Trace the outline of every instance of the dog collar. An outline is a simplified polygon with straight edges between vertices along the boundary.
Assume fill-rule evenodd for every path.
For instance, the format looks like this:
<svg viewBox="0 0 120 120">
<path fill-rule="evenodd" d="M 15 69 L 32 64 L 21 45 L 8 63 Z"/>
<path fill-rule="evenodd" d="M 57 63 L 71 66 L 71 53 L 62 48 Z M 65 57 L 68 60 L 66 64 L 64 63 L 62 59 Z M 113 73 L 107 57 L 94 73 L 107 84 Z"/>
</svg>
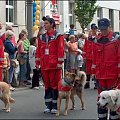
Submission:
<svg viewBox="0 0 120 120">
<path fill-rule="evenodd" d="M 70 83 L 67 82 L 63 80 L 62 84 L 63 82 L 63 85 L 67 86 L 71 86 Z"/>
</svg>

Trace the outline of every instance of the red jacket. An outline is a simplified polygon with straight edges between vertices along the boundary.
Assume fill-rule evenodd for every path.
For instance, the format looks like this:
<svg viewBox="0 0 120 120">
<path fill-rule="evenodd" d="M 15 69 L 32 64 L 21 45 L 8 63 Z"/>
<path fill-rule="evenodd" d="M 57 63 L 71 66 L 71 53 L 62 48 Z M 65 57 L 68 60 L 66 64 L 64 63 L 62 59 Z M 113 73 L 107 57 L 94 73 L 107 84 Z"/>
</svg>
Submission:
<svg viewBox="0 0 120 120">
<path fill-rule="evenodd" d="M 93 42 L 89 40 L 85 39 L 85 43 L 83 49 L 83 58 L 84 58 L 88 60 L 92 60 L 92 50 Z"/>
<path fill-rule="evenodd" d="M 39 39 L 38 40 L 38 45 L 36 51 L 36 66 L 39 66 L 40 64 L 41 68 L 41 69 L 46 70 L 52 69 L 56 69 L 59 68 L 56 66 L 62 67 L 62 64 L 64 60 L 64 39 L 63 35 L 58 34 L 55 30 L 52 30 L 51 33 L 48 33 L 41 35 Z M 47 44 L 47 39 L 49 39 L 48 43 Z"/>
<path fill-rule="evenodd" d="M 94 42 L 96 42 L 96 41 L 98 37 L 97 33 L 94 37 L 94 39 L 92 35 L 90 35 L 89 34 L 88 39 L 89 40 L 85 39 L 85 43 L 83 49 L 83 57 L 88 60 L 92 60 L 92 50 Z"/>
<path fill-rule="evenodd" d="M 4 46 L 2 40 L 0 38 L 0 67 L 3 67 L 4 61 Z"/>
<path fill-rule="evenodd" d="M 113 40 L 112 42 L 112 37 L 111 33 L 112 35 L 111 31 L 105 38 L 108 38 L 109 40 L 110 41 L 105 43 L 106 40 L 104 39 L 102 35 L 98 38 L 100 39 L 96 41 L 100 43 L 96 43 L 93 45 L 93 49 L 92 66 L 92 73 L 95 74 L 97 79 L 116 79 L 118 78 L 118 74 L 120 74 L 120 41 L 118 40 Z"/>
</svg>

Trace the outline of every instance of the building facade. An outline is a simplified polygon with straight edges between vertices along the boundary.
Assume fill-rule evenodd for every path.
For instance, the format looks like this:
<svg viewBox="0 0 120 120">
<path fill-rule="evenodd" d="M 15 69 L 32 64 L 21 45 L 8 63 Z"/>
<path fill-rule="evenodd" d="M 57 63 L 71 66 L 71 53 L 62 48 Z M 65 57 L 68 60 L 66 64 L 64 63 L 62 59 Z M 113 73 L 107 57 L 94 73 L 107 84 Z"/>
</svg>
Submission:
<svg viewBox="0 0 120 120">
<path fill-rule="evenodd" d="M 40 20 L 41 22 L 42 16 L 50 15 L 48 16 L 53 17 L 54 12 L 56 13 L 55 16 L 57 18 L 55 18 L 58 23 L 56 28 L 59 32 L 63 33 L 70 30 L 69 29 L 70 24 L 75 24 L 75 26 L 77 30 L 77 32 L 81 32 L 82 31 L 80 25 L 76 20 L 75 18 L 76 18 L 73 11 L 74 11 L 74 1 L 72 0 L 67 1 L 63 0 L 64 1 L 57 0 L 55 5 L 53 6 L 52 1 L 53 0 L 44 0 L 46 1 L 42 1 L 40 5 L 41 5 L 41 9 Z M 0 20 L 3 24 L 3 27 L 2 32 L 5 32 L 5 28 L 6 24 L 9 24 L 13 26 L 14 32 L 17 40 L 18 38 L 18 34 L 20 33 L 21 29 L 27 28 L 28 23 L 27 20 L 27 5 L 26 1 L 7 0 L 5 1 L 0 1 L 0 11 L 1 13 Z M 110 20 L 113 31 L 118 32 L 120 31 L 120 8 L 118 5 L 120 2 L 118 1 L 97 1 L 97 3 L 95 3 L 101 7 L 97 10 L 93 20 L 91 23 L 97 23 L 98 20 L 104 17 L 108 18 Z M 89 26 L 85 29 L 89 30 L 90 29 L 90 25 L 87 25 Z M 57 11 L 56 12 L 54 11 L 54 6 L 56 10 L 57 8 Z"/>
<path fill-rule="evenodd" d="M 13 27 L 14 32 L 17 40 L 18 38 L 18 34 L 20 33 L 21 29 L 27 28 L 26 27 L 27 23 L 26 25 L 26 2 L 24 1 L 15 1 L 7 0 L 5 1 L 0 1 L 0 15 L 1 13 L 0 17 L 0 21 L 3 23 L 3 27 L 2 32 L 5 32 L 5 28 L 7 24 L 10 25 L 14 26 Z"/>
<path fill-rule="evenodd" d="M 94 23 L 96 23 L 97 24 L 99 19 L 104 18 L 108 18 L 110 20 L 111 26 L 114 32 L 119 32 L 120 30 L 120 6 L 117 5 L 120 4 L 120 1 L 97 1 L 96 5 L 99 5 L 100 8 L 96 11 L 96 14 L 95 14 L 93 19 L 91 23 L 89 24 Z M 80 27 L 79 26 L 78 28 L 79 24 L 80 23 L 76 22 L 76 26 L 78 31 L 81 31 Z M 90 28 L 90 25 L 88 25 L 87 30 L 91 29 Z"/>
</svg>

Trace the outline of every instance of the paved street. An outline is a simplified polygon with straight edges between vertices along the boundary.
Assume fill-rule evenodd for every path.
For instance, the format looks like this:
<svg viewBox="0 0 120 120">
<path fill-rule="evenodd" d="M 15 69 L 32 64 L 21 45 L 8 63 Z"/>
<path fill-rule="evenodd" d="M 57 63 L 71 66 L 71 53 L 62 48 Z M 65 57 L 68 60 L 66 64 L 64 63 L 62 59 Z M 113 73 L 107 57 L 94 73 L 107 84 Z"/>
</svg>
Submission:
<svg viewBox="0 0 120 120">
<path fill-rule="evenodd" d="M 76 110 L 73 111 L 69 110 L 69 115 L 67 116 L 60 115 L 60 117 L 56 117 L 55 115 L 48 114 L 44 114 L 43 111 L 45 107 L 43 98 L 44 92 L 43 88 L 40 88 L 40 90 L 33 90 L 29 89 L 23 90 L 19 90 L 12 92 L 12 96 L 16 101 L 16 103 L 11 105 L 11 112 L 9 113 L 5 113 L 4 111 L 0 110 L 0 119 L 34 119 L 59 119 L 57 118 L 64 119 L 95 119 L 97 118 L 96 109 L 96 98 L 97 94 L 96 90 L 91 90 L 89 89 L 85 90 L 85 95 L 86 107 L 87 109 L 83 111 L 84 110 L 80 110 L 79 104 L 79 100 L 76 96 Z M 63 99 L 62 104 L 62 113 L 63 111 L 64 103 L 65 101 Z M 1 109 L 3 104 L 0 100 L 0 107 Z M 70 104 L 71 106 L 71 101 Z M 71 107 L 70 105 L 69 108 Z"/>
</svg>

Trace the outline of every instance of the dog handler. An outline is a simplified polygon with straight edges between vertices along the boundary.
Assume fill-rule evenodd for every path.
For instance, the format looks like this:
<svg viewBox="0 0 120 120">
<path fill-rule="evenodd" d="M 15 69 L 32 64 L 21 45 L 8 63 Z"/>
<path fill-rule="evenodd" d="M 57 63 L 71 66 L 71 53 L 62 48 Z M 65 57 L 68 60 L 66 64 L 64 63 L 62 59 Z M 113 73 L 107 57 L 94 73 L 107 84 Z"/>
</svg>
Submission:
<svg viewBox="0 0 120 120">
<path fill-rule="evenodd" d="M 120 76 L 120 39 L 116 40 L 114 34 L 110 29 L 110 23 L 108 19 L 104 18 L 103 18 L 98 21 L 98 28 L 100 29 L 101 33 L 98 37 L 97 41 L 98 42 L 93 45 L 93 55 L 92 72 L 95 76 L 98 82 L 98 93 L 99 95 L 101 91 L 108 90 L 112 89 L 117 86 L 118 79 Z M 105 108 L 100 108 L 98 105 L 98 120 L 107 120 L 108 110 Z M 118 116 L 116 112 L 114 111 L 110 111 L 110 113 L 109 120 L 118 120 Z"/>
<path fill-rule="evenodd" d="M 44 96 L 46 108 L 44 112 L 47 113 L 51 112 L 52 113 L 56 113 L 57 109 L 57 105 L 58 91 L 58 83 L 61 79 L 61 72 L 62 64 L 64 60 L 64 39 L 63 35 L 59 34 L 55 29 L 55 22 L 53 18 L 47 18 L 44 23 L 45 29 L 47 32 L 45 34 L 41 35 L 39 39 L 38 40 L 38 45 L 36 51 L 36 67 L 39 68 L 41 67 L 41 71 L 45 87 L 45 98 Z"/>
<path fill-rule="evenodd" d="M 83 54 L 84 52 L 83 56 L 85 60 L 86 66 L 87 81 L 85 87 L 85 88 L 89 88 L 90 86 L 90 78 L 92 73 L 91 73 L 92 59 L 92 46 L 95 41 L 96 43 L 96 40 L 98 36 L 97 29 L 98 29 L 96 25 L 97 24 L 92 23 L 94 24 L 91 24 L 91 31 L 90 31 L 88 36 L 88 40 L 86 39 L 85 38 L 85 43 L 83 49 Z"/>
<path fill-rule="evenodd" d="M 0 38 L 0 81 L 2 81 L 2 75 L 3 71 L 4 59 L 4 47 L 3 43 L 1 39 L 1 36 Z M 0 29 L 2 29 L 2 24 L 0 20 Z"/>
</svg>

